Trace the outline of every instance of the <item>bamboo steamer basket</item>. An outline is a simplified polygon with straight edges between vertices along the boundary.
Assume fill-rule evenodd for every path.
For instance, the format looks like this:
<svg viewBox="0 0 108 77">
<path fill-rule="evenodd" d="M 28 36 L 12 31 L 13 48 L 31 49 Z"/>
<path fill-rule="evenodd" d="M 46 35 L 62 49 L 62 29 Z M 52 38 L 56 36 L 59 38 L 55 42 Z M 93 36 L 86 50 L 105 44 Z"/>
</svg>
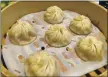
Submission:
<svg viewBox="0 0 108 77">
<path fill-rule="evenodd" d="M 30 13 L 46 10 L 47 8 L 47 7 L 51 6 L 56 5 L 60 7 L 64 10 L 69 10 L 74 11 L 87 16 L 91 19 L 92 23 L 96 25 L 104 34 L 106 38 L 106 40 L 108 39 L 107 34 L 107 21 L 108 23 L 107 18 L 108 16 L 107 9 L 106 9 L 99 5 L 94 3 L 95 2 L 91 2 L 85 1 L 86 2 L 72 1 L 63 1 L 65 2 L 57 1 L 50 1 L 46 2 L 42 1 L 23 1 L 21 2 L 16 2 L 12 3 L 8 6 L 2 10 L 2 19 L 1 17 L 2 22 L 1 20 L 2 26 L 1 28 L 2 32 L 2 45 L 5 44 L 4 37 L 4 36 L 9 28 L 20 18 L 25 15 Z M 5 68 L 3 64 L 0 64 L 1 66 L 1 73 L 3 77 L 11 76 L 15 77 L 17 75 L 15 75 L 8 71 L 9 70 Z M 97 76 L 106 76 L 107 74 L 107 70 L 100 75 Z"/>
</svg>

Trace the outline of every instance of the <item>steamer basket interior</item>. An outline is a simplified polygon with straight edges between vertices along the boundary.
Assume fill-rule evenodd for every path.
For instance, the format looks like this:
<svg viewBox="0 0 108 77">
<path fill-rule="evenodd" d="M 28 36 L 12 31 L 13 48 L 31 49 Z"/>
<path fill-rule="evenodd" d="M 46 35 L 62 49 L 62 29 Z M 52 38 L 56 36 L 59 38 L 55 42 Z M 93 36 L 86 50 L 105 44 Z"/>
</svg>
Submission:
<svg viewBox="0 0 108 77">
<path fill-rule="evenodd" d="M 58 6 L 64 10 L 66 10 L 64 9 L 74 11 L 76 12 L 87 16 L 91 19 L 92 23 L 96 25 L 104 34 L 107 40 L 108 37 L 107 36 L 107 21 L 108 23 L 107 19 L 108 15 L 107 14 L 107 10 L 99 5 L 96 4 L 92 2 L 86 2 L 88 1 L 82 2 L 68 2 L 70 1 L 66 2 L 67 1 L 63 2 L 58 1 L 56 2 L 57 1 L 51 2 L 53 1 L 49 2 L 39 2 L 37 1 L 33 2 L 35 1 L 28 2 L 30 1 L 23 2 L 23 1 L 21 2 L 17 2 L 8 6 L 2 10 L 2 16 L 1 20 L 2 18 L 1 24 L 2 22 L 2 39 L 3 41 L 4 37 L 7 31 L 18 19 L 27 14 L 37 12 L 44 10 L 48 7 L 53 5 L 57 5 Z M 2 57 L 3 69 L 5 66 L 6 71 L 9 72 L 3 60 L 3 55 Z M 12 75 L 8 73 L 7 75 L 3 70 L 2 73 L 2 74 L 6 76 L 10 76 Z M 2 40 L 2 46 L 4 43 Z"/>
</svg>

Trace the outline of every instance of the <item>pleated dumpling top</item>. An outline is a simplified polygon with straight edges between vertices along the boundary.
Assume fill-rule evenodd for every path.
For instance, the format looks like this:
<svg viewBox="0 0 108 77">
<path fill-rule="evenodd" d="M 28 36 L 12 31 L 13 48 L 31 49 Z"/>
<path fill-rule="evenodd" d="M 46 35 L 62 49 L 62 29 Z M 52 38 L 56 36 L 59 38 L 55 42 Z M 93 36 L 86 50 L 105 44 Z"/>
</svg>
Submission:
<svg viewBox="0 0 108 77">
<path fill-rule="evenodd" d="M 35 77 L 44 76 L 49 76 L 47 77 L 52 76 L 59 76 L 60 75 L 59 66 L 58 68 L 58 63 L 57 63 L 55 58 L 47 52 L 45 51 L 39 51 L 39 52 L 31 54 L 26 60 L 24 64 L 24 68 L 25 70 L 26 76 L 37 76 Z"/>
<path fill-rule="evenodd" d="M 69 27 L 71 31 L 77 34 L 79 34 L 83 35 L 91 33 L 92 29 L 92 24 L 89 18 L 83 15 L 78 15 L 80 16 L 75 17 L 70 23 Z"/>
<path fill-rule="evenodd" d="M 68 45 L 69 44 L 70 44 L 72 37 L 71 33 L 67 30 L 69 29 L 66 29 L 63 25 L 59 25 L 55 24 L 57 25 L 51 25 L 51 26 L 45 33 L 45 37 L 46 41 L 50 46 L 57 47 L 63 47 Z"/>
<path fill-rule="evenodd" d="M 47 9 L 44 15 L 44 20 L 49 23 L 53 24 L 57 24 L 62 22 L 64 17 L 64 13 L 61 8 L 60 8 L 57 6 L 52 6 L 48 8 Z"/>
<path fill-rule="evenodd" d="M 75 47 L 77 55 L 83 60 L 86 61 L 101 61 L 103 58 L 104 53 L 103 49 L 104 51 L 103 47 L 104 49 L 103 42 L 100 41 L 95 38 L 97 37 L 92 36 L 88 36 L 80 40 L 77 44 L 76 49 Z"/>
<path fill-rule="evenodd" d="M 18 45 L 24 45 L 28 44 L 32 42 L 36 39 L 36 34 L 34 29 L 33 26 L 28 23 L 29 22 L 23 21 L 16 21 L 18 22 L 14 24 L 8 32 L 9 39 L 11 42 L 12 43 Z"/>
</svg>

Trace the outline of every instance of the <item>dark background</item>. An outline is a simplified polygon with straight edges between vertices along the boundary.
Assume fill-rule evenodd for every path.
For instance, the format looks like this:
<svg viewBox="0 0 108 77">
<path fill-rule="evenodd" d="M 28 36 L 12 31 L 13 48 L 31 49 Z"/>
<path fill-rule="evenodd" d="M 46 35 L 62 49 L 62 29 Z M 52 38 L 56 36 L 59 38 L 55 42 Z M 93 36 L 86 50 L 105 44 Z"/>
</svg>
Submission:
<svg viewBox="0 0 108 77">
<path fill-rule="evenodd" d="M 106 8 L 107 10 L 108 8 L 108 1 L 99 1 L 99 4 Z"/>
</svg>

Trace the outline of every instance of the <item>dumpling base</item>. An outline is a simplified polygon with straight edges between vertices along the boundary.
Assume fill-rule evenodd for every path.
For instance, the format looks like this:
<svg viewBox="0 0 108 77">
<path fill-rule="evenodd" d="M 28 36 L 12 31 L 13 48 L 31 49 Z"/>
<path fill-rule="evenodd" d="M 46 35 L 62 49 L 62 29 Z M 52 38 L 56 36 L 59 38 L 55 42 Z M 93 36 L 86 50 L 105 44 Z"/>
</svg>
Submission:
<svg viewBox="0 0 108 77">
<path fill-rule="evenodd" d="M 87 35 L 91 33 L 93 31 L 91 30 L 86 33 L 83 32 L 83 33 L 76 31 L 74 31 L 69 25 L 70 32 L 71 30 L 74 34 L 81 35 Z"/>
<path fill-rule="evenodd" d="M 87 55 L 86 55 L 79 51 L 77 47 L 76 46 L 75 50 L 78 57 L 82 60 L 87 62 L 88 61 L 102 61 L 103 59 L 103 57 L 97 59 L 96 57 L 93 57 L 93 60 L 92 58 L 88 58 Z M 103 51 L 102 50 L 102 52 L 103 52 Z M 103 54 L 104 56 L 104 53 Z"/>
<path fill-rule="evenodd" d="M 21 46 L 29 44 L 36 40 L 36 37 L 32 37 L 29 41 L 22 41 L 18 42 L 18 43 L 10 38 L 10 40 L 9 38 L 10 42 L 16 45 L 20 45 Z"/>
<path fill-rule="evenodd" d="M 71 39 L 70 42 L 63 44 L 52 43 L 52 45 L 50 42 L 47 38 L 46 36 L 45 39 L 48 45 L 50 45 L 50 46 L 58 48 L 67 46 L 68 45 L 71 43 Z"/>
</svg>

